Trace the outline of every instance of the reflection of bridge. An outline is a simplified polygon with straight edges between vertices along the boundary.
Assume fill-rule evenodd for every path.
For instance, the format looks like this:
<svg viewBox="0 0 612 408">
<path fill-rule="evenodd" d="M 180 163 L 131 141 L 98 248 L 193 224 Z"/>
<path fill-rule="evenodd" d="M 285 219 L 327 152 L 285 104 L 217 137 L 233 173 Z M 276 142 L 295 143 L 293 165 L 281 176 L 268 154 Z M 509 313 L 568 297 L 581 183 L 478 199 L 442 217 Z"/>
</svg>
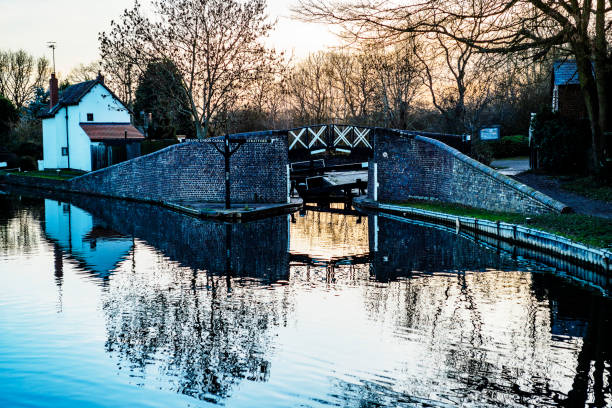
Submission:
<svg viewBox="0 0 612 408">
<path fill-rule="evenodd" d="M 371 260 L 369 253 L 352 255 L 341 257 L 337 257 L 329 259 L 317 258 L 307 254 L 293 253 L 290 256 L 290 263 L 294 265 L 297 264 L 318 267 L 332 267 L 350 265 L 369 264 Z"/>
</svg>

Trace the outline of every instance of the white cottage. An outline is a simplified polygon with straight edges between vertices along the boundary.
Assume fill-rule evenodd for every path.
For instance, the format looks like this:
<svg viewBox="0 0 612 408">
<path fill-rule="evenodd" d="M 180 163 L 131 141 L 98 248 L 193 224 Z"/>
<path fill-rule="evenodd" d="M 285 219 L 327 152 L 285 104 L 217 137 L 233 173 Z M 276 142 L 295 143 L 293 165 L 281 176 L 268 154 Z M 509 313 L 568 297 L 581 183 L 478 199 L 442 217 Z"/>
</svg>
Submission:
<svg viewBox="0 0 612 408">
<path fill-rule="evenodd" d="M 140 155 L 140 143 L 145 137 L 131 123 L 130 110 L 105 86 L 103 77 L 99 74 L 96 79 L 68 86 L 59 97 L 57 79 L 53 73 L 50 80 L 50 109 L 42 114 L 43 138 L 43 161 L 45 169 L 72 169 L 91 171 L 130 159 Z"/>
</svg>

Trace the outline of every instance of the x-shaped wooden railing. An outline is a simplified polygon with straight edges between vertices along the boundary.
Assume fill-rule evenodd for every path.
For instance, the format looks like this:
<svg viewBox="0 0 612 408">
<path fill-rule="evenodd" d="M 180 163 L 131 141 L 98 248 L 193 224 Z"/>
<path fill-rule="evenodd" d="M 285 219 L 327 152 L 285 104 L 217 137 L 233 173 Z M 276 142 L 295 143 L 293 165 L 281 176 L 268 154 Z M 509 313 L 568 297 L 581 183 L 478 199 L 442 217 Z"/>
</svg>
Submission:
<svg viewBox="0 0 612 408">
<path fill-rule="evenodd" d="M 373 143 L 372 139 L 373 133 L 373 128 L 348 125 L 325 124 L 323 125 L 314 125 L 288 130 L 288 141 L 289 151 L 308 150 L 311 154 L 315 154 L 330 150 L 334 150 L 344 152 L 350 152 L 356 148 L 372 149 Z"/>
</svg>

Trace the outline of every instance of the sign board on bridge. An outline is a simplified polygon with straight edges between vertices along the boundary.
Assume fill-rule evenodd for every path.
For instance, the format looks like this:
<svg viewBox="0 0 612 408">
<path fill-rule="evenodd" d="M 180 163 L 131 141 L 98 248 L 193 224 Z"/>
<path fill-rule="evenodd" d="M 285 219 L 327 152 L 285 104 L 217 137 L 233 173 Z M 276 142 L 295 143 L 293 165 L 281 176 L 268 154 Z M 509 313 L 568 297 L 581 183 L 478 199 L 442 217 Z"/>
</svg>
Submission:
<svg viewBox="0 0 612 408">
<path fill-rule="evenodd" d="M 490 126 L 492 127 L 488 127 L 482 128 L 480 130 L 480 139 L 483 140 L 495 140 L 499 139 L 500 135 L 500 127 L 498 126 Z"/>
</svg>

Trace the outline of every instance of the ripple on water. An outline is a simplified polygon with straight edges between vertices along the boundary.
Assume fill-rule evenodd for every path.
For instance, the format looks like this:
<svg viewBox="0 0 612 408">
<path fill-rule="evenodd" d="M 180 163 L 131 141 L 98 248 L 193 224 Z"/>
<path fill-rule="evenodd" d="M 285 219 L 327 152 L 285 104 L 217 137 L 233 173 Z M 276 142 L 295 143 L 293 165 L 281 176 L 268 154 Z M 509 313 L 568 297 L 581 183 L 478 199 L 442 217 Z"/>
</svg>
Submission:
<svg viewBox="0 0 612 408">
<path fill-rule="evenodd" d="M 210 223 L 151 206 L 102 200 L 82 200 L 88 211 L 76 207 L 77 198 L 70 208 L 49 199 L 27 204 L 13 203 L 0 221 L 0 346 L 0 406 L 198 406 L 225 405 L 229 407 L 276 406 L 548 406 L 576 395 L 609 403 L 610 342 L 594 333 L 610 333 L 610 301 L 523 261 L 518 262 L 445 231 L 379 219 L 375 238 L 370 219 L 326 213 L 310 213 L 291 224 L 284 218 L 232 226 Z M 225 271 L 226 231 L 232 231 L 231 276 Z M 62 229 L 62 217 L 70 211 L 72 229 Z M 586 390 L 577 389 L 580 374 L 587 378 Z M 604 363 L 603 375 L 593 369 L 595 361 Z"/>
</svg>

